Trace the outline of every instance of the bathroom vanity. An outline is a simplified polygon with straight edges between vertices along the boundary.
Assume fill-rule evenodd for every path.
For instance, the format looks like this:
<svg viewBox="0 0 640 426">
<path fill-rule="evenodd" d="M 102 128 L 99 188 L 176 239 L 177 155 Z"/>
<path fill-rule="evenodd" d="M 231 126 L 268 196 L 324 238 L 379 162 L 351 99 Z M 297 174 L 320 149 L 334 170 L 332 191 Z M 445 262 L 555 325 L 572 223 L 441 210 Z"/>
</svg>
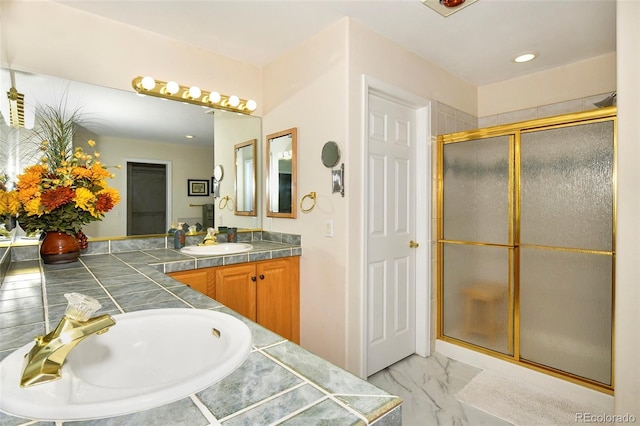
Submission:
<svg viewBox="0 0 640 426">
<path fill-rule="evenodd" d="M 198 257 L 188 256 L 168 247 L 166 237 L 93 242 L 78 262 L 62 265 L 44 265 L 37 258 L 37 247 L 14 247 L 4 250 L 1 270 L 6 273 L 0 292 L 0 360 L 31 341 L 33 336 L 49 332 L 58 322 L 66 309 L 65 292 L 79 292 L 96 298 L 104 306 L 98 313 L 117 314 L 167 308 L 187 308 L 227 313 L 241 320 L 250 328 L 253 340 L 251 350 L 245 362 L 225 378 L 202 390 L 174 402 L 121 416 L 89 420 L 85 424 L 143 424 L 189 425 L 222 424 L 321 424 L 349 425 L 354 424 L 401 425 L 401 400 L 302 348 L 293 342 L 298 326 L 292 322 L 283 333 L 292 332 L 289 340 L 268 329 L 277 327 L 261 308 L 291 290 L 289 302 L 279 301 L 288 316 L 298 308 L 285 308 L 298 298 L 298 264 L 302 249 L 299 240 L 276 234 L 259 232 L 251 237 L 252 251 L 226 256 Z M 284 278 L 285 285 L 261 292 L 259 276 Z M 0 412 L 0 425 L 28 425 L 34 419 L 25 419 Z M 255 276 L 255 304 L 251 296 L 253 290 L 229 291 L 235 281 L 245 286 Z M 237 310 L 250 308 L 244 316 L 207 295 L 223 299 L 230 305 L 242 300 Z M 168 275 L 191 283 L 186 285 Z"/>
<path fill-rule="evenodd" d="M 299 344 L 299 256 L 294 256 L 261 261 L 167 273 L 173 278 L 184 283 L 216 300 L 244 316 L 294 342 Z"/>
</svg>

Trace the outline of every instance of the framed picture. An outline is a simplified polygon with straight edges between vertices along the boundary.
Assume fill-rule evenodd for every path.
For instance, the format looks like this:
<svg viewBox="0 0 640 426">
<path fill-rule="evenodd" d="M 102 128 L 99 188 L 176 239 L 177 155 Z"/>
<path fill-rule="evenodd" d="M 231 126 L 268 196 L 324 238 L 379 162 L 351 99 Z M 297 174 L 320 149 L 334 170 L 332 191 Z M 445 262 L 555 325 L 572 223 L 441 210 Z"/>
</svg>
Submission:
<svg viewBox="0 0 640 426">
<path fill-rule="evenodd" d="M 209 181 L 205 179 L 204 180 L 198 179 L 188 179 L 188 196 L 209 196 Z"/>
</svg>

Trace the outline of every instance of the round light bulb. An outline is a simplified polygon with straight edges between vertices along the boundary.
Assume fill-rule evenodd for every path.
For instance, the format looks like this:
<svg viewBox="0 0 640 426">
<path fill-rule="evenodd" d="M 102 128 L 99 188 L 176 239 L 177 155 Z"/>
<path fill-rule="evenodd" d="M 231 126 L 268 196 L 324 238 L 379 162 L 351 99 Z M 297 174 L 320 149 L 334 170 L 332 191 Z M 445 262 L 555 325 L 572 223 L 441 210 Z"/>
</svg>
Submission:
<svg viewBox="0 0 640 426">
<path fill-rule="evenodd" d="M 144 76 L 141 82 L 142 88 L 146 90 L 150 90 L 154 89 L 156 84 L 154 79 L 153 78 L 149 76 Z"/>
<path fill-rule="evenodd" d="M 233 106 L 231 107 L 236 107 L 239 105 L 240 101 L 238 97 L 234 95 L 233 95 L 229 97 L 229 105 Z"/>
<path fill-rule="evenodd" d="M 212 103 L 216 103 L 220 102 L 221 98 L 221 97 L 220 93 L 216 92 L 211 92 L 209 96 L 209 101 Z"/>
<path fill-rule="evenodd" d="M 194 99 L 198 99 L 201 95 L 202 93 L 200 88 L 196 86 L 192 86 L 189 90 L 189 96 Z"/>
<path fill-rule="evenodd" d="M 179 90 L 179 85 L 174 81 L 169 81 L 166 85 L 166 92 L 172 95 L 176 94 Z"/>
<path fill-rule="evenodd" d="M 250 111 L 254 111 L 257 107 L 257 105 L 256 101 L 252 100 L 248 100 L 246 104 L 246 108 Z"/>
</svg>

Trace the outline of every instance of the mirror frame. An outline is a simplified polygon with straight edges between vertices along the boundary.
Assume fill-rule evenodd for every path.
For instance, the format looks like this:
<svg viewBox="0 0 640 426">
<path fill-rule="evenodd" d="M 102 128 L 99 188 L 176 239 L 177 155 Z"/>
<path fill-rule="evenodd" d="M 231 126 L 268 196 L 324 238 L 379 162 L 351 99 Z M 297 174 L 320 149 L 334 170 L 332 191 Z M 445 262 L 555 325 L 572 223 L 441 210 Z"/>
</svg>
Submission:
<svg viewBox="0 0 640 426">
<path fill-rule="evenodd" d="M 257 181 L 257 139 L 254 139 L 234 145 L 234 160 L 235 176 L 234 185 L 235 191 L 234 214 L 240 216 L 257 216 L 257 211 L 256 207 L 257 199 L 257 193 L 256 189 Z M 246 147 L 251 147 L 253 162 L 253 169 L 252 204 L 252 210 L 238 210 L 238 199 L 239 195 L 238 186 L 238 178 L 239 172 L 245 172 L 238 169 L 238 151 Z"/>
<path fill-rule="evenodd" d="M 297 215 L 297 129 L 296 127 L 267 135 L 266 138 L 266 160 L 265 164 L 266 176 L 265 182 L 266 186 L 266 217 L 290 218 L 295 219 Z M 270 192 L 271 183 L 270 176 L 272 172 L 270 159 L 271 155 L 271 144 L 273 140 L 285 136 L 290 136 L 292 140 L 291 143 L 292 156 L 291 161 L 292 174 L 291 181 L 291 202 L 292 206 L 291 211 L 286 213 L 274 211 L 271 205 L 271 190 Z"/>
</svg>

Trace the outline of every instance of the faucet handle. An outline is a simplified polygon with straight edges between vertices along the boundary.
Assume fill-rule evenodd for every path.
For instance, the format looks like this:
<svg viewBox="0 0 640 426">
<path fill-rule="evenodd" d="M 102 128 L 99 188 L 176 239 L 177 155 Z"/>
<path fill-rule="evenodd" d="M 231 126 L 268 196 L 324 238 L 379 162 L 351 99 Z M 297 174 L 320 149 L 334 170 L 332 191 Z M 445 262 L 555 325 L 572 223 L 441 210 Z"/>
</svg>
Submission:
<svg viewBox="0 0 640 426">
<path fill-rule="evenodd" d="M 73 320 L 84 322 L 88 320 L 95 312 L 99 310 L 102 306 L 95 298 L 75 292 L 73 293 L 65 293 L 64 296 L 68 301 L 68 305 L 65 311 L 65 316 Z"/>
</svg>

